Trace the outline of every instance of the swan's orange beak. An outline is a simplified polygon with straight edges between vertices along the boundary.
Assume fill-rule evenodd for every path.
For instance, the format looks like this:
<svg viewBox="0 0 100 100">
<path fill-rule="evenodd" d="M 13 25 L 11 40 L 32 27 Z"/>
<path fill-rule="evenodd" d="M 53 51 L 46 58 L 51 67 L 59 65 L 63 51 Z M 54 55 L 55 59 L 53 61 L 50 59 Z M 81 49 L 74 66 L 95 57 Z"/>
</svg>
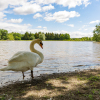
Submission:
<svg viewBox="0 0 100 100">
<path fill-rule="evenodd" d="M 41 44 L 40 45 L 40 46 L 43 50 L 43 45 Z"/>
</svg>

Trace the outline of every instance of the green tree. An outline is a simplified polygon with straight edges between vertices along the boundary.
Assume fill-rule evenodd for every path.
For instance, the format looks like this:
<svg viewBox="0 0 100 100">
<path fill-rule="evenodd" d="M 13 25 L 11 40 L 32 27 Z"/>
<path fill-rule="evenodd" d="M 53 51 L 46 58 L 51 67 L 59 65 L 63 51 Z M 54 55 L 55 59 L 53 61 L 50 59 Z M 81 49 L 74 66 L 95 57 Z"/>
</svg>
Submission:
<svg viewBox="0 0 100 100">
<path fill-rule="evenodd" d="M 21 35 L 22 34 L 18 33 L 14 32 L 16 33 L 12 32 L 14 37 L 14 40 L 21 40 Z"/>
<path fill-rule="evenodd" d="M 3 29 L 0 29 L 1 33 L 1 39 L 3 40 L 7 40 L 8 38 L 8 31 Z"/>
<path fill-rule="evenodd" d="M 55 34 L 54 40 L 59 40 L 59 35 L 57 34 Z"/>
<path fill-rule="evenodd" d="M 2 34 L 0 30 L 0 32 L 0 39 L 1 41 L 1 36 Z"/>
<path fill-rule="evenodd" d="M 81 40 L 85 41 L 89 41 L 89 38 L 87 37 L 82 37 Z"/>
<path fill-rule="evenodd" d="M 46 31 L 45 38 L 47 41 L 48 39 L 48 33 Z"/>
<path fill-rule="evenodd" d="M 96 25 L 94 30 L 93 31 L 94 35 L 93 33 L 93 40 L 96 41 L 100 41 L 100 22 L 99 25 Z"/>
<path fill-rule="evenodd" d="M 64 34 L 61 34 L 60 36 L 60 40 L 64 40 L 65 38 Z"/>
<path fill-rule="evenodd" d="M 35 38 L 34 34 L 33 34 L 30 32 L 29 36 L 30 40 L 34 40 Z"/>
<path fill-rule="evenodd" d="M 30 40 L 29 33 L 27 32 L 26 31 L 23 37 L 24 40 Z"/>
<path fill-rule="evenodd" d="M 35 39 L 39 38 L 39 34 L 36 32 L 34 36 L 35 36 Z"/>
<path fill-rule="evenodd" d="M 47 36 L 47 40 L 51 40 L 50 33 L 48 32 Z"/>
<path fill-rule="evenodd" d="M 9 41 L 10 40 L 14 40 L 14 38 L 13 33 L 9 33 L 8 36 Z"/>
<path fill-rule="evenodd" d="M 66 33 L 64 34 L 65 36 L 65 40 L 70 40 L 70 35 Z"/>
<path fill-rule="evenodd" d="M 40 35 L 39 33 L 39 39 L 44 40 L 45 40 L 45 34 L 41 33 Z"/>
<path fill-rule="evenodd" d="M 53 32 L 51 34 L 50 32 L 50 36 L 51 40 L 54 40 L 55 36 Z"/>
</svg>

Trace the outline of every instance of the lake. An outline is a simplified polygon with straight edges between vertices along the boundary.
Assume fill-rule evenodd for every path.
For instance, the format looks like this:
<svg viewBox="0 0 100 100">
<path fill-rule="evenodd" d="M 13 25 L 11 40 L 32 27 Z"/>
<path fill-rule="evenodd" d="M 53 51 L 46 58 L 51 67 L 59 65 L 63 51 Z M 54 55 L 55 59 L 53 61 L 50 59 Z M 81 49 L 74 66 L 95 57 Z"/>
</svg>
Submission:
<svg viewBox="0 0 100 100">
<path fill-rule="evenodd" d="M 38 66 L 34 68 L 34 76 L 40 76 L 40 74 L 50 74 L 54 73 L 69 72 L 77 70 L 81 70 L 90 69 L 96 68 L 100 66 L 100 43 L 98 42 L 91 42 L 83 41 L 85 42 L 80 41 L 76 42 L 78 41 L 43 41 L 43 49 L 40 48 L 36 43 L 35 48 L 40 51 L 44 54 L 44 59 L 43 63 L 39 64 Z M 8 59 L 14 54 L 19 51 L 30 51 L 29 46 L 31 41 L 0 41 L 0 68 L 6 67 Z M 21 72 L 5 71 L 6 72 L 1 71 L 0 74 L 0 86 L 2 86 L 2 84 L 16 81 L 20 81 L 23 80 Z M 30 77 L 30 71 L 26 71 L 28 72 L 25 72 L 25 80 L 29 79 Z"/>
</svg>

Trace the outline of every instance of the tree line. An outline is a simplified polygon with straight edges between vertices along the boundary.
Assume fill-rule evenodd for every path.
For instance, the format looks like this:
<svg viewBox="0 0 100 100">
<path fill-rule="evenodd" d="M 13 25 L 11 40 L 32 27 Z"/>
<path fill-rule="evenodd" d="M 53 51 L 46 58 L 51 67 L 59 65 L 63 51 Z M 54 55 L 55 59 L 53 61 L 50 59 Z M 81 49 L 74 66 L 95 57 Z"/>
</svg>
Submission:
<svg viewBox="0 0 100 100">
<path fill-rule="evenodd" d="M 98 25 L 96 25 L 94 30 L 93 31 L 93 37 L 89 37 L 75 38 L 70 38 L 70 35 L 68 33 L 62 34 L 64 33 L 57 34 L 59 33 L 55 33 L 51 32 L 53 33 L 47 32 L 49 33 L 45 32 L 47 33 L 42 32 L 30 33 L 32 32 L 28 33 L 30 32 L 25 32 L 25 34 L 23 34 L 15 32 L 8 33 L 8 31 L 4 29 L 0 29 L 0 40 L 33 40 L 38 38 L 42 40 L 63 40 L 78 41 L 100 41 L 100 24 Z"/>
<path fill-rule="evenodd" d="M 25 32 L 25 34 L 18 33 L 14 32 L 8 33 L 8 31 L 3 29 L 0 29 L 0 40 L 31 40 L 39 38 L 39 39 L 44 40 L 70 40 L 70 35 L 68 33 L 62 34 L 56 34 L 58 33 L 54 34 L 53 32 L 51 33 L 47 32 L 49 33 L 37 32 L 35 34 L 30 32 L 29 34 L 29 32 Z"/>
</svg>

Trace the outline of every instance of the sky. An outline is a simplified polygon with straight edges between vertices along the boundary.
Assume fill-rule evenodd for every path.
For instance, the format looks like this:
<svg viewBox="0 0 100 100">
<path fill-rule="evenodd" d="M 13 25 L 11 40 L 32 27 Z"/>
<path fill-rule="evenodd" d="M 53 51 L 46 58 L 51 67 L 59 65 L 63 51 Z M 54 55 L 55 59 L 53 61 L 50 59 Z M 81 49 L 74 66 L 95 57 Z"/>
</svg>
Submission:
<svg viewBox="0 0 100 100">
<path fill-rule="evenodd" d="M 94 30 L 96 25 L 100 23 L 100 0 L 0 0 L 0 29 L 4 29 L 8 30 L 9 34 L 11 32 L 17 32 L 23 34 L 27 31 L 28 32 L 33 32 L 31 33 L 39 32 L 41 32 L 40 31 L 45 33 L 48 32 L 59 33 L 57 34 L 64 33 L 62 34 L 66 33 L 70 34 L 71 39 L 72 38 L 91 37 L 93 36 L 93 30 Z"/>
</svg>

